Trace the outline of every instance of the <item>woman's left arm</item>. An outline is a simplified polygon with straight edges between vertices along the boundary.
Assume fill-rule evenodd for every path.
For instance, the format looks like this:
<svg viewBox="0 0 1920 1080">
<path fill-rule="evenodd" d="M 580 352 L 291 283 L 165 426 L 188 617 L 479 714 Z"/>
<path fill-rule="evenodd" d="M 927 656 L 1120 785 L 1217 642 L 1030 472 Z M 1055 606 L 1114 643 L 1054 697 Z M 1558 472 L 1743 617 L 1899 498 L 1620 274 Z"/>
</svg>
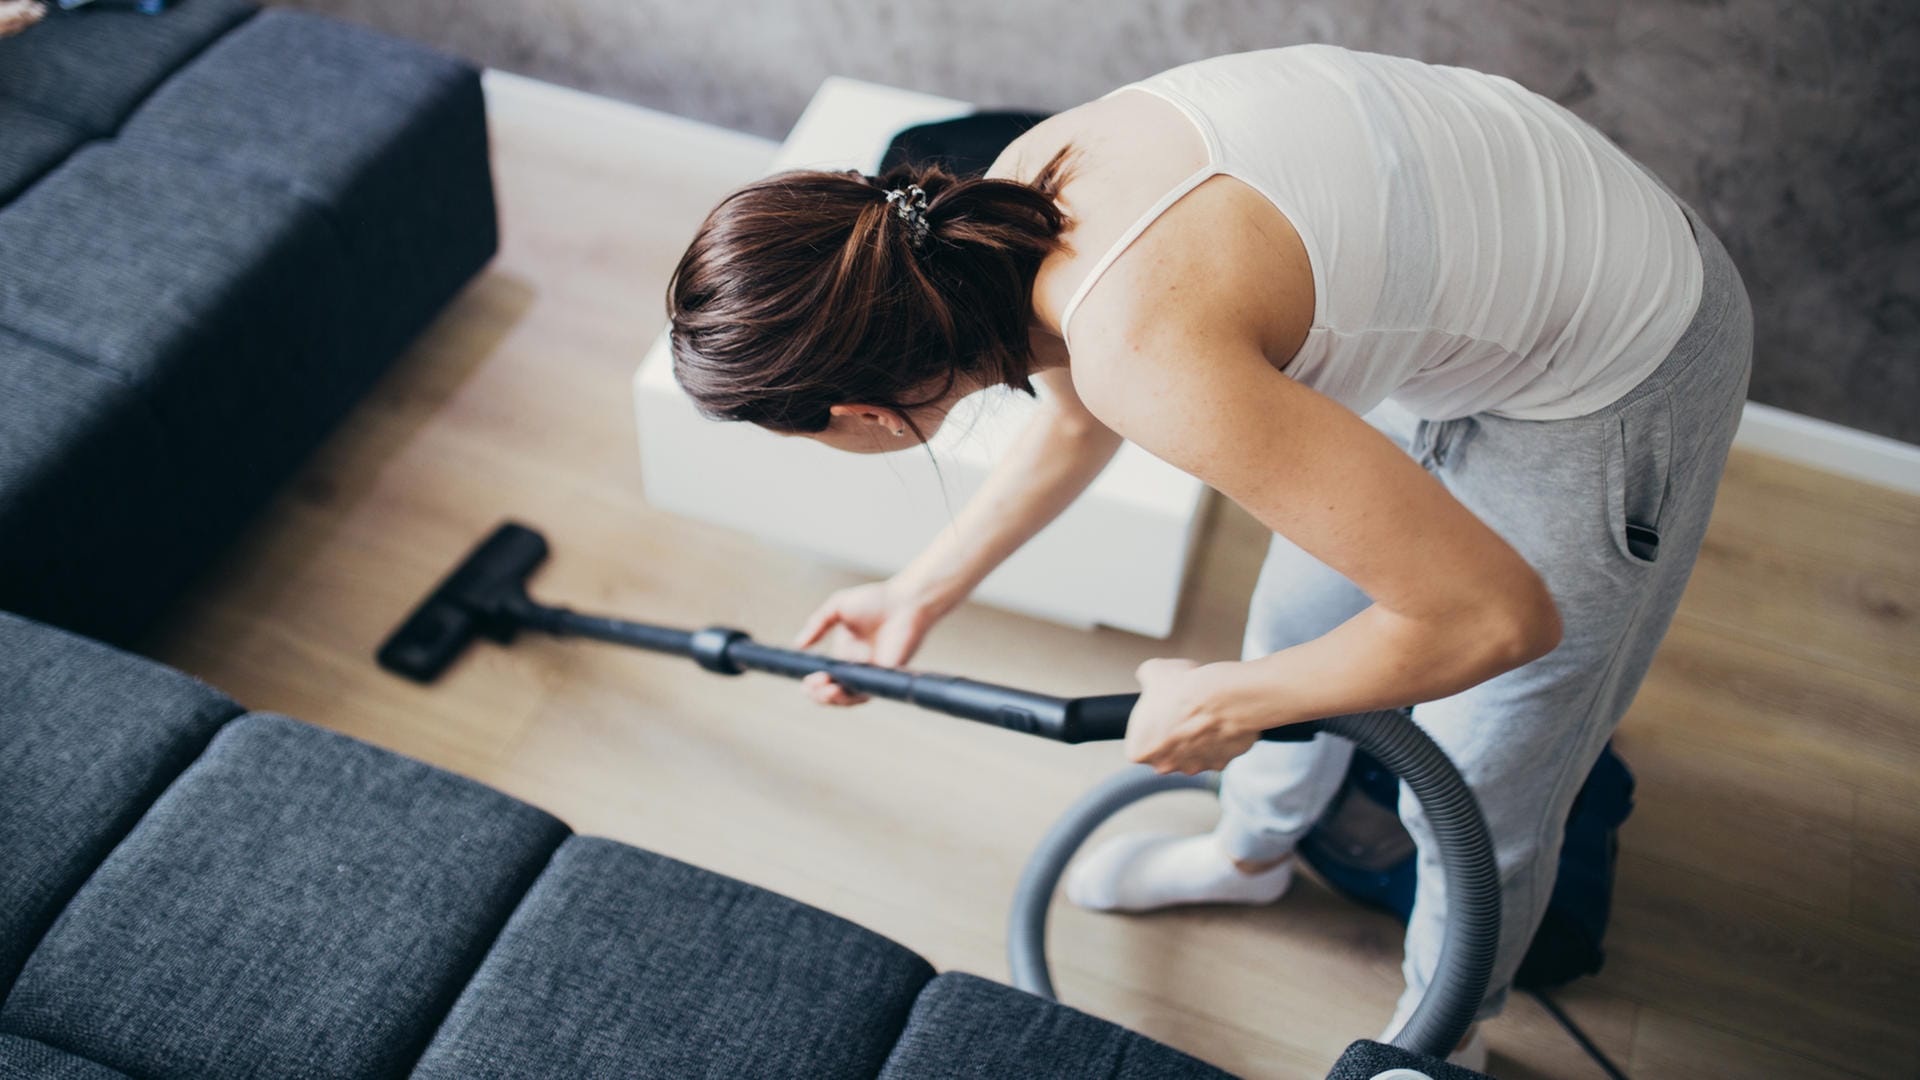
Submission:
<svg viewBox="0 0 1920 1080">
<path fill-rule="evenodd" d="M 1358 586 L 1374 603 L 1319 638 L 1253 661 L 1201 664 L 1153 659 L 1139 668 L 1143 692 L 1126 738 L 1128 755 L 1163 772 L 1217 769 L 1250 747 L 1264 729 L 1322 717 L 1410 705 L 1451 695 L 1547 653 L 1560 641 L 1560 617 L 1542 580 L 1520 555 L 1397 446 L 1345 407 L 1282 374 L 1231 319 L 1169 316 L 1134 319 L 1078 349 L 1072 374 L 1081 397 L 1099 420 L 1145 449 L 1207 483 Z"/>
</svg>

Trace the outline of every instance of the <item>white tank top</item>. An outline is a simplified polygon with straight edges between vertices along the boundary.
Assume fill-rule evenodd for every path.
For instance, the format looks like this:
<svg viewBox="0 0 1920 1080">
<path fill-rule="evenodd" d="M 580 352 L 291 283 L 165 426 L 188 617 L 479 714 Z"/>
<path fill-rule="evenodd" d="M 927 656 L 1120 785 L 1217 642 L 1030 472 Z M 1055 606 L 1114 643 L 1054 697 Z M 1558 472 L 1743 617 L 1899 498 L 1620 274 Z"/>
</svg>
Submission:
<svg viewBox="0 0 1920 1080">
<path fill-rule="evenodd" d="M 1362 414 L 1389 397 L 1420 418 L 1445 419 L 1481 412 L 1541 421 L 1582 415 L 1617 400 L 1659 365 L 1691 321 L 1701 293 L 1702 267 L 1696 240 L 1681 207 L 1652 176 L 1583 120 L 1504 77 L 1323 45 L 1303 45 L 1207 58 L 1116 89 L 1146 91 L 1180 108 L 1204 138 L 1209 161 L 1146 211 L 1099 260 L 1061 312 L 1063 337 L 1076 307 L 1110 264 L 1166 209 L 1207 178 L 1226 173 L 1252 186 L 1288 218 L 1305 246 L 1313 274 L 1315 311 L 1305 342 L 1283 371 Z"/>
</svg>

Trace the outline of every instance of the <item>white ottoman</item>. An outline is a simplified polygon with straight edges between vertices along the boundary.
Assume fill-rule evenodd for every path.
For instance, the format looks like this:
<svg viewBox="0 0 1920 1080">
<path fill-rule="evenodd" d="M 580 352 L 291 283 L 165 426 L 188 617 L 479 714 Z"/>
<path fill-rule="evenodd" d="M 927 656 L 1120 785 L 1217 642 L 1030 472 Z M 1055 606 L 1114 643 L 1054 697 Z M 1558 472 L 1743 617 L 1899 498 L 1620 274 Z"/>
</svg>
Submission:
<svg viewBox="0 0 1920 1080">
<path fill-rule="evenodd" d="M 947 525 L 1033 411 L 1034 403 L 1008 390 L 989 391 L 963 401 L 931 445 L 934 464 L 924 449 L 867 457 L 836 452 L 807 440 L 784 438 L 743 423 L 717 423 L 701 417 L 673 380 L 667 338 L 664 331 L 642 362 L 634 381 L 643 480 L 647 499 L 659 508 L 734 528 L 879 577 L 893 573 Z M 975 600 L 1078 627 L 1105 625 L 1158 638 L 1171 632 L 1206 486 L 1129 444 L 1077 502 L 981 585 Z M 836 77 L 825 80 L 773 162 L 774 170 L 803 168 L 876 170 L 893 135 L 906 126 L 968 114 L 973 108 L 962 102 Z"/>
</svg>

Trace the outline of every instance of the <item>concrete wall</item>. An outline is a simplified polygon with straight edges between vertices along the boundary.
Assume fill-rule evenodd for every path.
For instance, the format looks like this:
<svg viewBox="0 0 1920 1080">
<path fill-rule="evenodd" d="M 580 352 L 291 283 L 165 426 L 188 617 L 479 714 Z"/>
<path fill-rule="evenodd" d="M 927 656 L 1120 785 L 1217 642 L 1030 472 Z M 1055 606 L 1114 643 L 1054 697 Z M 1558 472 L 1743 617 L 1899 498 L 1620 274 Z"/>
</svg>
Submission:
<svg viewBox="0 0 1920 1080">
<path fill-rule="evenodd" d="M 294 3 L 437 44 L 483 63 L 763 135 L 783 135 L 823 76 L 843 74 L 999 106 L 1060 109 L 1174 64 L 1218 53 L 1307 41 L 1324 41 L 1502 73 L 1573 108 L 1662 175 L 1711 221 L 1742 267 L 1757 306 L 1759 352 L 1752 397 L 1773 405 L 1920 444 L 1920 3 L 1915 0 L 1180 0 L 718 0 L 290 0 Z"/>
</svg>

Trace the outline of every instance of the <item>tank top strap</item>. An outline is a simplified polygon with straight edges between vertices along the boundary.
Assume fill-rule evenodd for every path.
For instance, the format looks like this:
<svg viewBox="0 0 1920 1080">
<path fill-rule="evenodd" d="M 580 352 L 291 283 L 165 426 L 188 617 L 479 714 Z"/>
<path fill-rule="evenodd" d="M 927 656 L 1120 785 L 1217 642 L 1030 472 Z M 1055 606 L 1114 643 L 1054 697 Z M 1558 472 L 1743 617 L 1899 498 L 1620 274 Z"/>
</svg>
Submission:
<svg viewBox="0 0 1920 1080">
<path fill-rule="evenodd" d="M 1071 295 L 1062 310 L 1060 321 L 1062 338 L 1071 349 L 1070 324 L 1073 315 L 1087 294 L 1107 270 L 1154 221 L 1189 192 L 1222 170 L 1213 133 L 1186 102 L 1145 82 L 1135 82 L 1119 87 L 1105 95 L 1103 99 L 1130 89 L 1143 91 L 1169 102 L 1188 118 L 1202 139 L 1207 161 L 1145 210 L 1101 257 Z"/>
</svg>

